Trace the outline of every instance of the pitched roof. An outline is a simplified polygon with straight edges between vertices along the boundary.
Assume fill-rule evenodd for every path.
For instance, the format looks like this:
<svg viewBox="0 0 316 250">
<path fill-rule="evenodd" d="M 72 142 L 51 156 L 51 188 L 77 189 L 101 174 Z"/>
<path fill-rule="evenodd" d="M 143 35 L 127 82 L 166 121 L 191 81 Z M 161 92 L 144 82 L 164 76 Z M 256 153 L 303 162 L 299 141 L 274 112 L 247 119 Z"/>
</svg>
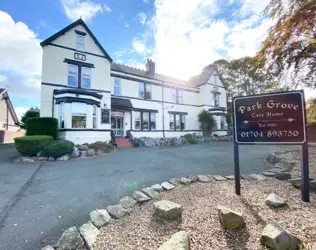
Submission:
<svg viewBox="0 0 316 250">
<path fill-rule="evenodd" d="M 9 110 L 11 114 L 16 125 L 19 125 L 19 121 L 14 108 L 10 99 L 7 91 L 5 90 L 7 89 L 0 89 L 0 94 L 4 94 L 4 99 L 6 102 L 9 108 Z"/>
<path fill-rule="evenodd" d="M 223 79 L 216 69 L 215 67 L 207 67 L 209 68 L 205 70 L 200 74 L 196 76 L 191 77 L 189 80 L 189 84 L 193 87 L 198 87 L 200 85 L 207 83 L 207 82 L 214 72 L 215 71 L 218 75 L 223 84 L 223 85 L 226 90 L 226 86 L 225 83 Z"/>
<path fill-rule="evenodd" d="M 3 94 L 1 93 L 5 91 L 5 89 L 0 88 L 0 94 Z"/>
<path fill-rule="evenodd" d="M 111 62 L 113 61 L 112 59 L 99 42 L 88 27 L 82 19 L 81 18 L 67 26 L 63 29 L 46 39 L 39 44 L 43 47 L 50 44 L 53 41 L 62 35 L 66 34 L 65 33 L 78 25 L 82 25 L 86 30 L 88 33 L 92 38 L 96 44 L 100 49 L 103 53 L 106 58 Z"/>
<path fill-rule="evenodd" d="M 168 76 L 163 75 L 159 74 L 152 74 L 144 70 L 139 69 L 115 63 L 112 63 L 111 66 L 111 70 L 117 71 L 119 72 L 126 73 L 137 76 L 151 79 L 165 82 L 172 83 L 185 86 L 190 87 L 187 81 L 186 81 Z"/>
</svg>

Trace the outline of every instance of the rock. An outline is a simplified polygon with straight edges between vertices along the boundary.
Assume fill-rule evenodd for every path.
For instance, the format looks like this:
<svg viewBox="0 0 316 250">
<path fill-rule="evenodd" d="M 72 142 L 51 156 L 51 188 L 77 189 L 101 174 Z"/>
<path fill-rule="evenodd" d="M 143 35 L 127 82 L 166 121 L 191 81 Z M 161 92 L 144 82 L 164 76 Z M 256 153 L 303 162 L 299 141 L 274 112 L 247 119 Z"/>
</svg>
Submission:
<svg viewBox="0 0 316 250">
<path fill-rule="evenodd" d="M 164 189 L 168 191 L 176 187 L 168 182 L 163 182 L 161 185 Z"/>
<path fill-rule="evenodd" d="M 266 158 L 265 160 L 270 163 L 274 165 L 280 162 L 281 160 L 281 158 L 277 155 L 273 153 L 270 153 Z"/>
<path fill-rule="evenodd" d="M 149 200 L 152 199 L 145 194 L 139 191 L 135 191 L 133 194 L 133 198 L 137 201 L 140 202 L 144 202 Z"/>
<path fill-rule="evenodd" d="M 302 182 L 301 178 L 294 178 L 292 179 L 287 180 L 295 187 L 298 188 L 302 187 L 301 186 L 301 182 Z M 314 180 L 311 178 L 309 178 L 310 183 L 312 181 Z"/>
<path fill-rule="evenodd" d="M 98 210 L 95 210 L 91 212 L 90 213 L 90 219 L 93 224 L 97 227 L 99 228 L 107 224 L 111 221 L 111 217 L 107 211 L 108 210 L 102 209 Z"/>
<path fill-rule="evenodd" d="M 262 176 L 264 175 L 258 174 L 251 174 L 250 176 L 254 179 L 260 181 L 266 180 L 266 177 Z"/>
<path fill-rule="evenodd" d="M 288 170 L 281 168 L 272 168 L 266 171 L 270 172 L 277 173 L 283 172 L 286 172 Z"/>
<path fill-rule="evenodd" d="M 92 249 L 92 247 L 96 241 L 97 239 L 98 233 L 99 235 L 99 230 L 93 225 L 91 221 L 88 222 L 79 227 L 79 231 L 82 236 L 84 239 L 89 249 Z"/>
<path fill-rule="evenodd" d="M 87 152 L 87 156 L 89 156 L 90 157 L 95 155 L 95 153 L 94 149 L 88 149 Z"/>
<path fill-rule="evenodd" d="M 41 250 L 56 250 L 50 245 L 46 245 L 48 246 L 43 247 Z"/>
<path fill-rule="evenodd" d="M 272 177 L 276 176 L 276 173 L 267 171 L 263 172 L 261 174 L 268 177 Z"/>
<path fill-rule="evenodd" d="M 50 157 L 49 156 L 48 161 L 54 161 L 55 159 L 56 158 Z"/>
<path fill-rule="evenodd" d="M 38 157 L 38 159 L 36 160 L 41 161 L 47 161 L 48 159 L 48 157 Z"/>
<path fill-rule="evenodd" d="M 205 175 L 197 175 L 198 182 L 199 181 L 205 183 L 212 181 L 209 179 L 210 178 Z"/>
<path fill-rule="evenodd" d="M 134 199 L 128 196 L 123 197 L 120 201 L 120 206 L 121 204 L 123 208 L 128 209 L 133 208 L 137 203 L 138 202 Z"/>
<path fill-rule="evenodd" d="M 225 181 L 228 180 L 220 175 L 212 175 L 213 178 L 218 181 Z"/>
<path fill-rule="evenodd" d="M 273 221 L 272 221 L 264 228 L 260 239 L 260 242 L 264 245 L 268 247 L 273 250 L 294 250 L 298 249 L 298 246 L 300 242 L 296 237 L 292 235 L 280 226 L 277 222 Z"/>
<path fill-rule="evenodd" d="M 160 200 L 162 201 L 155 202 L 153 206 L 154 206 L 154 210 L 156 215 L 161 218 L 164 219 L 171 220 L 181 218 L 183 209 L 181 206 L 181 205 L 175 203 L 167 200 Z"/>
<path fill-rule="evenodd" d="M 309 182 L 310 193 L 311 192 L 316 192 L 316 180 L 313 180 Z"/>
<path fill-rule="evenodd" d="M 183 231 L 180 231 L 171 236 L 171 238 L 166 242 L 159 247 L 158 250 L 190 250 L 189 236 L 187 232 Z"/>
<path fill-rule="evenodd" d="M 163 187 L 159 184 L 153 184 L 155 185 L 151 186 L 151 189 L 155 191 L 159 192 L 163 191 Z"/>
<path fill-rule="evenodd" d="M 249 175 L 243 174 L 240 175 L 242 179 L 250 181 L 251 180 L 256 180 L 254 178 Z"/>
<path fill-rule="evenodd" d="M 190 179 L 192 183 L 196 182 L 198 180 L 197 176 L 193 175 L 191 175 L 188 177 L 189 181 Z"/>
<path fill-rule="evenodd" d="M 233 175 L 229 175 L 224 177 L 227 179 L 230 180 L 235 180 L 235 176 Z"/>
<path fill-rule="evenodd" d="M 115 205 L 110 205 L 106 207 L 106 209 L 110 215 L 114 218 L 119 219 L 125 216 L 131 212 L 131 209 L 127 209 L 123 208 L 123 206 L 119 204 Z"/>
<path fill-rule="evenodd" d="M 97 149 L 94 151 L 95 155 L 102 155 L 103 153 L 104 152 L 100 149 Z"/>
<path fill-rule="evenodd" d="M 31 157 L 21 157 L 20 161 L 21 159 L 21 162 L 28 163 L 33 163 L 34 161 L 35 160 Z"/>
<path fill-rule="evenodd" d="M 217 207 L 218 211 L 218 215 L 222 226 L 225 230 L 227 229 L 231 229 L 241 227 L 245 225 L 245 222 L 243 216 L 239 213 L 233 211 L 224 207 L 220 206 Z"/>
<path fill-rule="evenodd" d="M 182 184 L 187 185 L 191 183 L 191 180 L 185 177 L 182 177 L 180 180 Z"/>
<path fill-rule="evenodd" d="M 286 180 L 291 179 L 291 174 L 282 172 L 278 172 L 280 173 L 276 173 L 276 179 L 281 180 Z"/>
<path fill-rule="evenodd" d="M 205 175 L 209 178 L 210 182 L 215 181 L 215 180 L 212 175 Z"/>
<path fill-rule="evenodd" d="M 146 187 L 142 189 L 143 194 L 144 193 L 151 198 L 156 198 L 159 194 L 159 193 L 153 190 L 149 187 Z"/>
<path fill-rule="evenodd" d="M 277 168 L 286 169 L 286 171 L 288 171 L 292 169 L 294 167 L 295 163 L 291 163 L 282 161 L 280 162 L 274 165 L 276 166 L 273 167 Z"/>
<path fill-rule="evenodd" d="M 67 154 L 62 156 L 57 158 L 56 160 L 59 161 L 65 161 L 69 160 L 69 155 Z"/>
<path fill-rule="evenodd" d="M 181 184 L 181 182 L 179 178 L 172 178 L 169 180 L 169 184 L 170 183 L 175 186 L 177 186 Z"/>
<path fill-rule="evenodd" d="M 74 147 L 74 149 L 72 153 L 72 157 L 79 157 L 80 155 L 79 149 L 76 147 Z"/>
<path fill-rule="evenodd" d="M 285 199 L 282 198 L 274 193 L 270 193 L 272 194 L 269 194 L 265 202 L 266 202 L 266 204 L 272 207 L 278 208 L 279 207 L 285 206 L 286 204 L 286 203 Z"/>
<path fill-rule="evenodd" d="M 56 247 L 60 249 L 61 250 L 71 250 L 82 249 L 84 242 L 80 235 L 80 234 L 75 226 L 73 226 L 64 231 L 60 238 L 59 239 L 56 245 Z"/>
</svg>

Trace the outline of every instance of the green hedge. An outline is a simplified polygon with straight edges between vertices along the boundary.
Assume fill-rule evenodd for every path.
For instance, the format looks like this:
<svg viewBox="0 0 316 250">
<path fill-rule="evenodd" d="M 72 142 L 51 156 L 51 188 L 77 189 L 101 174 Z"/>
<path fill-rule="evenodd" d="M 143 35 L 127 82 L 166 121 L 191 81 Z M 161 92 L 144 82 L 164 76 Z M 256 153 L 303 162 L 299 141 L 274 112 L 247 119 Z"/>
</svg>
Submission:
<svg viewBox="0 0 316 250">
<path fill-rule="evenodd" d="M 58 139 L 58 121 L 56 118 L 46 117 L 33 117 L 35 118 L 30 118 L 27 120 L 26 133 L 27 136 L 38 135 L 47 135 L 52 136 L 54 140 Z"/>
<path fill-rule="evenodd" d="M 67 154 L 71 154 L 73 152 L 74 148 L 74 143 L 71 142 L 66 140 L 61 140 L 63 141 L 55 141 L 51 142 L 48 146 L 43 149 L 40 156 L 57 158 Z"/>
<path fill-rule="evenodd" d="M 52 136 L 42 135 L 36 135 L 32 136 L 27 136 L 14 138 L 15 144 L 16 149 L 24 156 L 35 156 L 40 152 L 53 141 L 53 137 Z"/>
<path fill-rule="evenodd" d="M 185 134 L 184 137 L 188 143 L 193 144 L 197 144 L 198 142 L 196 136 L 195 136 L 191 134 Z"/>
</svg>

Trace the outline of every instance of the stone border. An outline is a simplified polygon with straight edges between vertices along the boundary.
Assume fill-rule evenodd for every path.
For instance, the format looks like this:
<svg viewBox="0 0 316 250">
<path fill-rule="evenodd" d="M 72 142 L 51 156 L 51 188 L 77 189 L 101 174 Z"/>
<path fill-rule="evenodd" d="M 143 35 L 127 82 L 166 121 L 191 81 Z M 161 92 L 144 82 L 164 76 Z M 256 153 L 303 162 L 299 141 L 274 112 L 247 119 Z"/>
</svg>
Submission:
<svg viewBox="0 0 316 250">
<path fill-rule="evenodd" d="M 105 208 L 107 209 L 101 209 L 95 210 L 90 213 L 90 220 L 78 228 L 74 226 L 65 230 L 55 246 L 53 247 L 49 245 L 41 249 L 43 250 L 53 250 L 56 248 L 61 249 L 76 249 L 84 245 L 88 249 L 92 249 L 92 246 L 95 242 L 99 233 L 99 229 L 114 221 L 123 217 L 131 213 L 135 207 L 158 197 L 160 193 L 169 191 L 181 186 L 186 186 L 197 182 L 204 183 L 228 181 L 235 180 L 233 175 L 222 176 L 220 175 L 190 175 L 190 176 L 178 178 L 173 178 L 160 184 L 155 184 L 150 187 L 146 187 L 139 191 L 134 191 L 132 197 L 126 196 L 120 199 L 119 203 L 115 205 L 110 205 Z M 242 175 L 242 179 L 257 181 L 263 181 L 271 178 L 266 177 L 261 174 L 253 174 L 251 175 Z"/>
</svg>

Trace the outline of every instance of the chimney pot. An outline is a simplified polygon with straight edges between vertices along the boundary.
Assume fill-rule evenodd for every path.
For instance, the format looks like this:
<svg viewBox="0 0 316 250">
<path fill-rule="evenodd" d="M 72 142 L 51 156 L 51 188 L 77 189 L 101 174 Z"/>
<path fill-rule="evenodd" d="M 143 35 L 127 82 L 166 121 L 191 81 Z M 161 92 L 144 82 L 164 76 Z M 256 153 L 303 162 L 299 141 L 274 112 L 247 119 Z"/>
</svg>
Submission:
<svg viewBox="0 0 316 250">
<path fill-rule="evenodd" d="M 153 60 L 149 59 L 147 59 L 146 66 L 146 71 L 151 74 L 155 74 L 155 62 Z"/>
</svg>

